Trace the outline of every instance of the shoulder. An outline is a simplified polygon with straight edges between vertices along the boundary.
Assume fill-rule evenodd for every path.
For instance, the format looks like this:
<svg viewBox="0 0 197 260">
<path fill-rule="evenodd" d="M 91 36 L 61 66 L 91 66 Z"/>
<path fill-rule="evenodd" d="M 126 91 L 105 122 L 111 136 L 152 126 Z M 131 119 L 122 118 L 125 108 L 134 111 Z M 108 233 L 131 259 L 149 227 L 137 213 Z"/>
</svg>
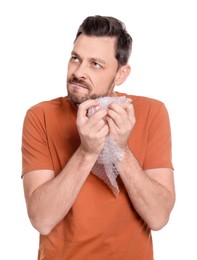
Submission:
<svg viewBox="0 0 197 260">
<path fill-rule="evenodd" d="M 48 109 L 53 109 L 53 108 L 61 106 L 63 104 L 65 97 L 58 97 L 50 100 L 46 100 L 38 103 L 31 106 L 28 110 L 32 111 L 36 111 Z"/>
<path fill-rule="evenodd" d="M 164 106 L 166 105 L 160 100 L 148 97 L 142 96 L 132 95 L 124 93 L 117 92 L 118 96 L 126 96 L 126 97 L 131 99 L 134 106 L 139 107 L 142 109 L 159 109 Z"/>
<path fill-rule="evenodd" d="M 28 122 L 32 124 L 46 124 L 46 122 L 52 122 L 50 123 L 56 122 L 67 115 L 68 114 L 72 113 L 76 108 L 72 107 L 74 106 L 69 100 L 66 95 L 65 97 L 60 97 L 40 102 L 32 106 L 27 109 L 24 120 L 24 123 L 27 124 Z"/>
<path fill-rule="evenodd" d="M 146 112 L 150 114 L 157 114 L 161 112 L 159 111 L 166 110 L 165 104 L 160 100 L 151 98 L 150 97 L 138 96 L 131 96 L 133 104 L 136 110 L 139 110 L 144 112 L 144 113 Z"/>
<path fill-rule="evenodd" d="M 51 114 L 56 113 L 56 112 L 65 110 L 66 107 L 71 106 L 71 103 L 67 97 L 67 96 L 63 97 L 59 97 L 49 100 L 43 101 L 33 105 L 27 110 L 27 114 L 33 114 L 38 116 L 46 114 Z"/>
<path fill-rule="evenodd" d="M 126 97 L 131 99 L 134 107 L 135 113 L 135 115 L 143 120 L 147 120 L 151 121 L 156 119 L 159 120 L 159 118 L 168 118 L 168 112 L 166 107 L 163 101 L 156 99 L 148 97 L 143 96 L 131 95 L 123 93 L 117 93 L 119 97 L 120 96 L 126 96 Z"/>
</svg>

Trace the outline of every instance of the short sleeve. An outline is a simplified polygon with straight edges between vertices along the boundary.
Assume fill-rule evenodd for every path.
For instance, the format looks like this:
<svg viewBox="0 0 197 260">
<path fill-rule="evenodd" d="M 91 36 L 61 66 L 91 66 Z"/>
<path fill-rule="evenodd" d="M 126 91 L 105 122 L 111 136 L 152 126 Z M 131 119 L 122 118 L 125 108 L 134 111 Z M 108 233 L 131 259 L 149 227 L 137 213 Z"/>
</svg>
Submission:
<svg viewBox="0 0 197 260">
<path fill-rule="evenodd" d="M 160 102 L 160 105 L 156 107 L 153 107 L 150 112 L 150 123 L 148 135 L 147 146 L 144 163 L 143 166 L 144 169 L 161 168 L 173 168 L 172 159 L 172 150 L 171 133 L 170 122 L 168 112 L 164 104 Z"/>
<path fill-rule="evenodd" d="M 22 139 L 22 175 L 26 173 L 27 172 L 34 170 L 47 169 L 53 169 L 53 167 L 47 140 L 47 133 L 45 125 L 45 119 L 44 112 L 40 109 L 29 109 L 26 114 L 24 120 L 23 124 Z"/>
</svg>

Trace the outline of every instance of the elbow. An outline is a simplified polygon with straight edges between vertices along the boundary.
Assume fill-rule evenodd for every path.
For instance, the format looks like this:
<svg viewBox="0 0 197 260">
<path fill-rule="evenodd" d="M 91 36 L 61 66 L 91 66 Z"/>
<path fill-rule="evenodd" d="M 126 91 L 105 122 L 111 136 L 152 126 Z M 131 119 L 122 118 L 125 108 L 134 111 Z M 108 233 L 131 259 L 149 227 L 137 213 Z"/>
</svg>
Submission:
<svg viewBox="0 0 197 260">
<path fill-rule="evenodd" d="M 40 234 L 41 235 L 45 236 L 49 235 L 52 230 L 53 229 L 51 229 L 48 227 L 43 227 L 45 226 L 39 227 L 38 226 L 33 228 L 37 228 L 36 229 Z"/>
<path fill-rule="evenodd" d="M 172 205 L 171 209 L 167 210 L 168 211 L 161 213 L 163 214 L 158 214 L 156 217 L 152 218 L 150 222 L 148 224 L 149 228 L 153 231 L 157 231 L 161 230 L 164 226 L 166 226 L 169 221 L 170 216 L 172 208 L 174 207 Z"/>
<path fill-rule="evenodd" d="M 52 229 L 50 226 L 40 223 L 34 222 L 36 221 L 31 220 L 31 223 L 34 228 L 42 235 L 47 236 L 45 235 L 51 234 L 49 233 L 53 230 Z"/>
<path fill-rule="evenodd" d="M 167 210 L 166 208 L 166 211 L 161 214 L 157 214 L 159 215 L 153 219 L 151 223 L 149 223 L 149 228 L 153 231 L 158 231 L 162 229 L 162 228 L 166 226 L 169 221 L 172 209 L 173 209 L 175 202 L 175 196 L 176 195 L 172 196 L 171 204 L 169 206 Z"/>
<path fill-rule="evenodd" d="M 32 225 L 40 234 L 45 236 L 49 234 L 52 230 L 54 228 L 50 225 L 48 220 L 44 220 L 38 217 L 33 216 L 29 215 L 29 218 Z"/>
<path fill-rule="evenodd" d="M 152 223 L 151 223 L 148 225 L 149 227 L 152 231 L 158 231 L 162 229 L 167 224 L 169 220 L 169 217 L 165 217 L 167 218 L 159 219 L 157 220 Z"/>
</svg>

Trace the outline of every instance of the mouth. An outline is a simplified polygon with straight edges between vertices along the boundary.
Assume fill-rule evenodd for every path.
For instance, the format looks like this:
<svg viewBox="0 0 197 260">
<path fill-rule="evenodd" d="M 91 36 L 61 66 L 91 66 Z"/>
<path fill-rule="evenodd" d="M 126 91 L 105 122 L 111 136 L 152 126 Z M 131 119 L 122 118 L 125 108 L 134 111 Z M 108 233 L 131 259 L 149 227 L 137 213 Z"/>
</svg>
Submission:
<svg viewBox="0 0 197 260">
<path fill-rule="evenodd" d="M 77 80 L 71 80 L 73 81 L 69 81 L 69 83 L 72 87 L 77 88 L 81 88 L 89 90 L 90 89 L 88 85 L 83 83 L 84 82 L 75 81 Z"/>
<path fill-rule="evenodd" d="M 70 86 L 71 84 L 74 88 L 78 88 L 89 89 L 87 86 L 77 83 L 70 83 Z"/>
</svg>

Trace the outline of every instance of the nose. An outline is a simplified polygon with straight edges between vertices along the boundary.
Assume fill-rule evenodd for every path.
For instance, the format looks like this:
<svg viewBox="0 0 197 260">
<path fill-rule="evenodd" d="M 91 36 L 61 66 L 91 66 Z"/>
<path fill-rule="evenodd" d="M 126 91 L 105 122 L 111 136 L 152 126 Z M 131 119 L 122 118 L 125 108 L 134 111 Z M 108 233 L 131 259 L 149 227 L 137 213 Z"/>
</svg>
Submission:
<svg viewBox="0 0 197 260">
<path fill-rule="evenodd" d="M 75 70 L 74 73 L 73 73 L 76 78 L 81 79 L 86 79 L 88 77 L 87 70 L 87 65 L 86 67 L 85 63 L 80 63 Z"/>
</svg>

